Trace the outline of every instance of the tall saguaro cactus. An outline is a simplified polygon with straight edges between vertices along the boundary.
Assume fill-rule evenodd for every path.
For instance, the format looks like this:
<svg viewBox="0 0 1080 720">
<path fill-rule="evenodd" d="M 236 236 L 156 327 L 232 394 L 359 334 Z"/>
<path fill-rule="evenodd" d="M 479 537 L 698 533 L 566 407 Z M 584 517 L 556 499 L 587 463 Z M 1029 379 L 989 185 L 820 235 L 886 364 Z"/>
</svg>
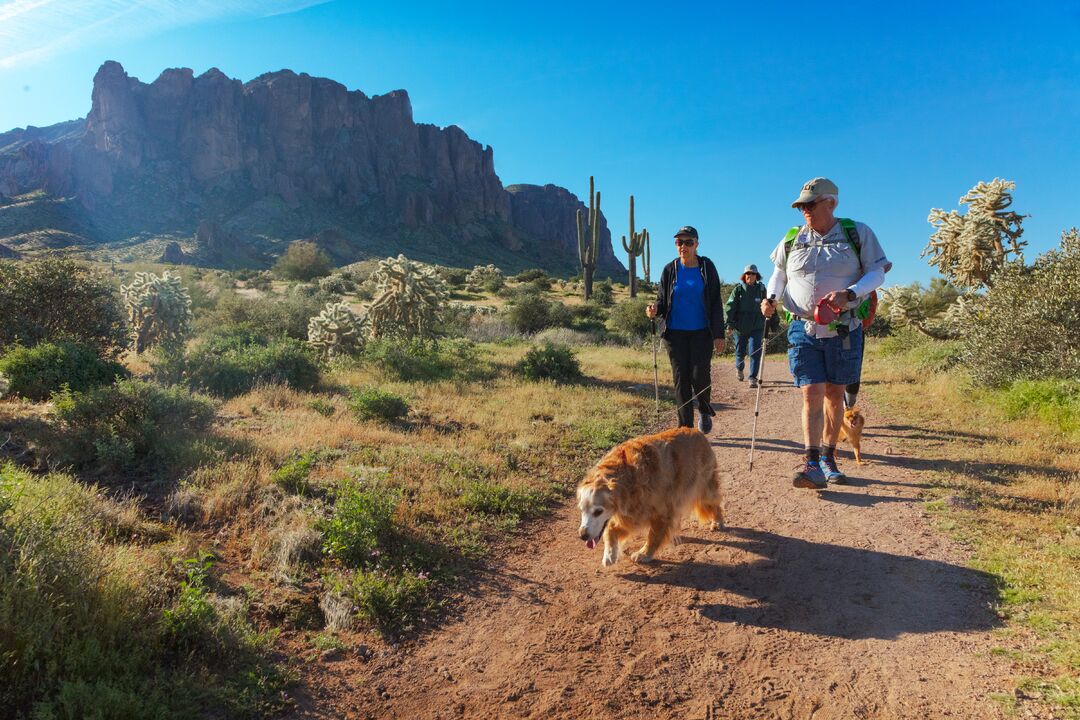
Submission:
<svg viewBox="0 0 1080 720">
<path fill-rule="evenodd" d="M 588 301 L 592 295 L 593 277 L 599 252 L 599 242 L 600 192 L 594 192 L 594 177 L 590 175 L 589 203 L 588 218 L 584 217 L 582 210 L 578 208 L 576 216 L 579 259 L 583 273 L 584 300 Z"/>
<path fill-rule="evenodd" d="M 644 228 L 640 233 L 635 232 L 634 197 L 630 195 L 629 228 L 630 241 L 628 244 L 626 235 L 622 237 L 622 244 L 628 255 L 630 298 L 636 297 L 637 291 L 637 283 L 636 260 L 638 256 L 642 255 L 647 232 Z"/>
</svg>

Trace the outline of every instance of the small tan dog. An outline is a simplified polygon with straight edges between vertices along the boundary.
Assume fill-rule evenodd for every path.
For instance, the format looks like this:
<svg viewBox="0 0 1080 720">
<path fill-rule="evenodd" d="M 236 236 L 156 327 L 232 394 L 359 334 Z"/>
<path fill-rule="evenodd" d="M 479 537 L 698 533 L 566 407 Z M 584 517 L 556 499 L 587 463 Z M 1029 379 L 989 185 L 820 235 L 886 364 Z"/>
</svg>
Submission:
<svg viewBox="0 0 1080 720">
<path fill-rule="evenodd" d="M 865 423 L 865 419 L 858 407 L 856 406 L 845 410 L 839 439 L 848 441 L 852 446 L 855 458 L 858 465 L 862 465 L 861 452 L 861 439 L 862 433 Z"/>
<path fill-rule="evenodd" d="M 577 490 L 578 505 L 581 513 L 580 537 L 591 550 L 603 536 L 604 543 L 603 566 L 611 566 L 618 560 L 621 544 L 634 530 L 647 529 L 647 539 L 641 549 L 631 555 L 633 562 L 649 563 L 660 547 L 669 540 L 676 542 L 681 521 L 691 510 L 713 530 L 723 526 L 721 489 L 714 452 L 706 436 L 694 429 L 679 428 L 630 440 L 612 449 L 589 471 Z"/>
</svg>

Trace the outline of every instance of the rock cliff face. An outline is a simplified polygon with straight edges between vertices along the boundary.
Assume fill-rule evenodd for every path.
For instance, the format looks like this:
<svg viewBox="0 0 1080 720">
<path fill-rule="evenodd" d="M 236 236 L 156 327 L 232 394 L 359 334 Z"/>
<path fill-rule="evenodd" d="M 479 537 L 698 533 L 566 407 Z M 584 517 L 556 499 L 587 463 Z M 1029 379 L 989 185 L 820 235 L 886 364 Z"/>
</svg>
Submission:
<svg viewBox="0 0 1080 720">
<path fill-rule="evenodd" d="M 188 69 L 169 69 L 149 85 L 129 76 L 117 62 L 103 63 L 94 80 L 91 109 L 85 120 L 0 134 L 0 194 L 17 197 L 38 189 L 53 198 L 67 198 L 86 215 L 89 242 L 111 242 L 155 233 L 195 237 L 207 258 L 227 257 L 232 251 L 252 257 L 251 245 L 314 236 L 332 230 L 345 238 L 334 247 L 341 260 L 400 251 L 465 264 L 472 249 L 476 262 L 501 261 L 502 265 L 539 266 L 565 272 L 576 267 L 575 211 L 583 205 L 567 190 L 550 185 L 503 187 L 494 169 L 493 150 L 470 139 L 462 129 L 414 123 L 409 95 L 402 90 L 371 98 L 331 80 L 285 70 L 264 75 L 244 84 L 213 69 L 197 77 Z M 606 231 L 598 269 L 621 273 Z"/>
</svg>

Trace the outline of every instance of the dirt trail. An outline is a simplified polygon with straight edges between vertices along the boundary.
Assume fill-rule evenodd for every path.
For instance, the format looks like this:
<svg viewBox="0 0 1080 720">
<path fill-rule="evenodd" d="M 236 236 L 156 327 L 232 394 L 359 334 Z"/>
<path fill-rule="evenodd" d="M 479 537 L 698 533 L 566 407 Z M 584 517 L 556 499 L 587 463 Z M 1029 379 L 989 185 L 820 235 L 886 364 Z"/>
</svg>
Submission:
<svg viewBox="0 0 1080 720">
<path fill-rule="evenodd" d="M 918 499 L 923 462 L 902 459 L 891 444 L 919 430 L 887 423 L 870 408 L 863 453 L 873 464 L 841 463 L 853 478 L 851 484 L 819 492 L 791 488 L 789 477 L 801 450 L 798 392 L 787 383 L 769 383 L 764 390 L 754 479 L 746 472 L 753 394 L 725 365 L 713 367 L 721 420 L 711 436 L 725 480 L 728 529 L 709 533 L 688 519 L 681 546 L 665 548 L 652 566 L 634 566 L 625 555 L 613 569 L 600 569 L 600 548 L 589 552 L 575 535 L 579 519 L 569 505 L 496 567 L 467 602 L 459 618 L 412 646 L 378 654 L 366 664 L 353 659 L 323 665 L 312 679 L 296 717 L 395 717 L 417 719 L 463 717 L 594 718 L 988 718 L 1002 714 L 987 694 L 1004 687 L 1005 668 L 988 654 L 996 618 L 988 608 L 992 590 L 985 576 L 964 567 L 964 552 L 928 526 Z"/>
</svg>

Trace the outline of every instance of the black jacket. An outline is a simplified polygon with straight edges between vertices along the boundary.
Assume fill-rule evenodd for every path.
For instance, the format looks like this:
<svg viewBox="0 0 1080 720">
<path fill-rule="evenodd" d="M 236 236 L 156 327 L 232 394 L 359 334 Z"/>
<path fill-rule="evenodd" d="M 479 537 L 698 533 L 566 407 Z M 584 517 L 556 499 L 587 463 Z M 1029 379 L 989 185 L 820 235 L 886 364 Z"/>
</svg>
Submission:
<svg viewBox="0 0 1080 720">
<path fill-rule="evenodd" d="M 706 316 L 709 322 L 709 327 L 713 339 L 723 338 L 725 334 L 724 305 L 721 295 L 721 283 L 716 269 L 711 260 L 704 256 L 698 256 L 699 265 L 697 269 L 701 274 L 704 284 L 704 295 Z M 662 337 L 667 335 L 666 319 L 671 306 L 678 259 L 667 264 L 662 271 L 656 302 L 657 316 L 660 320 L 659 331 Z"/>
</svg>

